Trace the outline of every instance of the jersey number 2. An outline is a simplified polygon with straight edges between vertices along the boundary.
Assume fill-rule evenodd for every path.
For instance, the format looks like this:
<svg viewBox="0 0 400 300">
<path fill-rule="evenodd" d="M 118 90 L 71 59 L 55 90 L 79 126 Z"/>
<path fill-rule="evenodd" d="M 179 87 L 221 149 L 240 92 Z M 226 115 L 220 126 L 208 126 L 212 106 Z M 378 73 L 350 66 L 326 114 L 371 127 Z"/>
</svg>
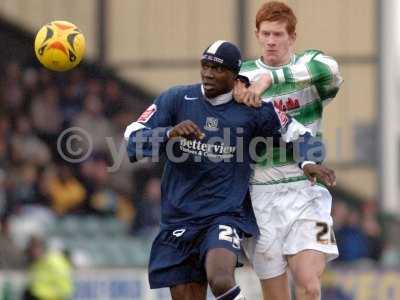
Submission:
<svg viewBox="0 0 400 300">
<path fill-rule="evenodd" d="M 327 223 L 323 222 L 317 222 L 316 225 L 320 229 L 317 234 L 317 240 L 319 243 L 328 244 L 336 244 L 336 241 L 333 230 L 332 229 Z M 328 236 L 329 234 L 329 238 Z"/>
</svg>

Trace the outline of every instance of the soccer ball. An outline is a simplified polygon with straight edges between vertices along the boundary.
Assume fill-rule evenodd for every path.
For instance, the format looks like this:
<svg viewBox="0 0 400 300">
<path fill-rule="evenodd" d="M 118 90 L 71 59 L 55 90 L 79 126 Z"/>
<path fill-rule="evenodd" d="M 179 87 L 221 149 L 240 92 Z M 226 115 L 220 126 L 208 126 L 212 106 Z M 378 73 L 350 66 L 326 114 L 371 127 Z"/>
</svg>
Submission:
<svg viewBox="0 0 400 300">
<path fill-rule="evenodd" d="M 84 55 L 85 49 L 85 40 L 84 36 L 78 28 L 72 23 L 65 21 L 60 21 L 53 21 L 45 25 L 37 32 L 34 44 L 34 47 L 36 56 L 43 66 L 54 71 L 66 71 L 71 69 L 78 65 Z"/>
</svg>

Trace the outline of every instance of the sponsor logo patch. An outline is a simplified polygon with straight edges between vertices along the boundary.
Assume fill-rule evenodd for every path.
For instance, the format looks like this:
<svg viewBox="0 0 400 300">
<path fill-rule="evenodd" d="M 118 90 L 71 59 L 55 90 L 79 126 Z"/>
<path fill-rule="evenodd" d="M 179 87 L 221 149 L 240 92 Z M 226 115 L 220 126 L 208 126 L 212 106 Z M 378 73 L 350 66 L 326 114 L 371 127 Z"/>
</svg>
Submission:
<svg viewBox="0 0 400 300">
<path fill-rule="evenodd" d="M 273 103 L 276 108 L 282 111 L 289 111 L 291 110 L 300 108 L 299 100 L 296 98 L 292 98 L 290 97 L 286 99 L 277 99 L 273 100 Z"/>
<path fill-rule="evenodd" d="M 283 128 L 288 124 L 289 120 L 289 119 L 286 113 L 280 110 L 275 107 L 274 106 L 275 111 L 277 114 L 279 120 L 281 124 L 282 129 Z"/>
<path fill-rule="evenodd" d="M 180 141 L 180 150 L 185 153 L 194 154 L 192 155 L 206 157 L 216 159 L 229 159 L 233 157 L 236 152 L 236 146 L 225 145 L 224 143 L 217 143 L 211 144 L 203 143 L 197 140 L 190 140 L 183 138 Z"/>
<path fill-rule="evenodd" d="M 140 116 L 137 121 L 137 122 L 144 123 L 148 122 L 149 120 L 157 110 L 157 106 L 154 104 L 153 104 L 147 108 Z"/>
</svg>

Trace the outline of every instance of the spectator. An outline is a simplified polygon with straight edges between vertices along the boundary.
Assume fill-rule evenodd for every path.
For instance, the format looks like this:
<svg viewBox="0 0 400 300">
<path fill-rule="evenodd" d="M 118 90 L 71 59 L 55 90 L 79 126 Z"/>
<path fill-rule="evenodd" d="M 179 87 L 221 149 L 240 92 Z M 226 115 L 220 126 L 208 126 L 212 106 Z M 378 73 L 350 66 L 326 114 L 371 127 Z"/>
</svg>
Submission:
<svg viewBox="0 0 400 300">
<path fill-rule="evenodd" d="M 362 231 L 360 223 L 360 214 L 358 210 L 354 208 L 349 208 L 347 219 L 341 228 L 336 231 L 336 239 L 339 250 L 339 255 L 338 262 L 353 262 L 359 259 L 368 257 L 368 240 L 366 234 Z"/>
<path fill-rule="evenodd" d="M 86 95 L 89 96 L 95 96 L 100 98 L 102 93 L 102 85 L 100 81 L 100 79 L 91 78 L 87 80 L 85 88 L 86 88 Z"/>
<path fill-rule="evenodd" d="M 52 208 L 57 214 L 62 215 L 76 211 L 81 207 L 83 203 L 86 196 L 86 191 L 84 187 L 77 179 L 72 173 L 71 169 L 66 165 L 59 165 L 54 175 L 49 175 L 47 183 L 47 190 L 50 197 L 51 205 Z"/>
<path fill-rule="evenodd" d="M 338 199 L 336 199 L 333 204 L 333 209 L 332 216 L 334 220 L 334 226 L 335 232 L 339 230 L 344 226 L 346 225 L 349 214 L 349 208 L 347 204 L 343 201 Z"/>
<path fill-rule="evenodd" d="M 5 116 L 1 116 L 0 119 L 0 165 L 4 167 L 8 164 L 9 158 L 9 152 L 11 131 L 9 119 Z"/>
<path fill-rule="evenodd" d="M 61 111 L 63 118 L 64 123 L 64 127 L 69 127 L 71 123 L 76 117 L 80 112 L 82 108 L 82 102 L 81 90 L 82 88 L 79 83 L 71 82 L 62 90 L 61 105 Z"/>
<path fill-rule="evenodd" d="M 104 98 L 105 108 L 106 106 L 105 113 L 106 117 L 110 118 L 111 119 L 115 117 L 115 115 L 125 110 L 122 99 L 121 91 L 118 84 L 115 80 L 108 80 L 105 85 Z"/>
<path fill-rule="evenodd" d="M 381 257 L 383 250 L 383 241 L 381 233 L 381 228 L 374 215 L 368 214 L 363 217 L 362 224 L 362 228 L 366 235 L 367 241 L 368 254 L 368 258 L 372 259 L 373 261 L 378 262 Z"/>
<path fill-rule="evenodd" d="M 31 163 L 42 166 L 47 164 L 50 162 L 51 158 L 49 147 L 34 134 L 32 127 L 31 122 L 28 116 L 22 115 L 17 118 L 16 123 L 16 127 L 15 132 L 11 139 L 11 149 L 12 161 L 15 163 L 19 163 L 23 162 L 27 163 Z"/>
<path fill-rule="evenodd" d="M 56 86 L 50 86 L 45 89 L 42 93 L 36 96 L 33 100 L 31 112 L 32 118 L 32 122 L 35 129 L 38 133 L 41 138 L 48 144 L 52 143 L 57 140 L 57 137 L 62 127 L 62 116 L 59 107 L 59 92 Z"/>
<path fill-rule="evenodd" d="M 12 172 L 13 184 L 12 192 L 11 196 L 13 201 L 13 207 L 16 208 L 24 205 L 33 204 L 39 204 L 40 200 L 37 194 L 38 170 L 36 166 L 32 164 L 23 164 L 18 168 L 17 168 Z"/>
<path fill-rule="evenodd" d="M 29 280 L 22 300 L 65 300 L 72 299 L 73 293 L 72 266 L 64 254 L 58 251 L 48 251 L 46 248 L 45 241 L 39 237 L 33 236 L 30 240 L 26 249 L 27 256 L 30 262 L 29 269 Z"/>
<path fill-rule="evenodd" d="M 22 77 L 24 92 L 25 98 L 24 102 L 26 106 L 26 108 L 25 112 L 28 113 L 30 112 L 31 104 L 32 101 L 39 91 L 39 77 L 38 72 L 36 69 L 32 68 L 26 68 L 23 72 L 23 79 Z"/>
<path fill-rule="evenodd" d="M 1 84 L 0 91 L 2 91 L 2 95 L 0 95 L 0 99 L 3 106 L 8 115 L 14 117 L 20 114 L 23 110 L 24 92 L 22 83 L 22 79 L 21 68 L 19 64 L 15 62 L 11 62 L 6 65 L 3 82 Z"/>
<path fill-rule="evenodd" d="M 90 95 L 85 98 L 84 105 L 84 109 L 76 118 L 73 123 L 73 126 L 76 126 L 86 131 L 90 138 L 93 144 L 93 149 L 95 152 L 106 153 L 108 149 L 107 147 L 106 138 L 113 136 L 112 126 L 108 120 L 103 116 L 103 106 L 101 102 L 100 98 L 94 95 Z M 90 147 L 87 143 L 84 148 Z"/>
<path fill-rule="evenodd" d="M 7 196 L 6 183 L 6 175 L 4 170 L 0 168 L 0 221 L 5 217 L 7 212 L 8 206 Z"/>
<path fill-rule="evenodd" d="M 0 226 L 0 270 L 9 269 L 22 269 L 25 265 L 24 256 L 19 249 L 14 243 L 10 236 L 10 233 L 8 229 L 8 223 L 7 219 L 2 219 Z"/>
</svg>

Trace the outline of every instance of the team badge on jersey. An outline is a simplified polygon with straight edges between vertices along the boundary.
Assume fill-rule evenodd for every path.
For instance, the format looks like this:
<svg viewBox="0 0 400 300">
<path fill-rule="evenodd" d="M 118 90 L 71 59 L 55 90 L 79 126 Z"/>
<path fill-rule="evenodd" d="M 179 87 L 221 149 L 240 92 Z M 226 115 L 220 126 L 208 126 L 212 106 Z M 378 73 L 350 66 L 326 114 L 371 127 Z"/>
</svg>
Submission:
<svg viewBox="0 0 400 300">
<path fill-rule="evenodd" d="M 217 131 L 218 129 L 218 119 L 216 118 L 211 117 L 207 117 L 206 119 L 206 123 L 204 127 L 204 129 L 208 130 L 209 131 Z"/>
<path fill-rule="evenodd" d="M 137 122 L 144 123 L 148 122 L 149 120 L 154 114 L 157 110 L 157 106 L 154 104 L 153 104 L 147 108 L 140 116 L 137 121 Z"/>
</svg>

